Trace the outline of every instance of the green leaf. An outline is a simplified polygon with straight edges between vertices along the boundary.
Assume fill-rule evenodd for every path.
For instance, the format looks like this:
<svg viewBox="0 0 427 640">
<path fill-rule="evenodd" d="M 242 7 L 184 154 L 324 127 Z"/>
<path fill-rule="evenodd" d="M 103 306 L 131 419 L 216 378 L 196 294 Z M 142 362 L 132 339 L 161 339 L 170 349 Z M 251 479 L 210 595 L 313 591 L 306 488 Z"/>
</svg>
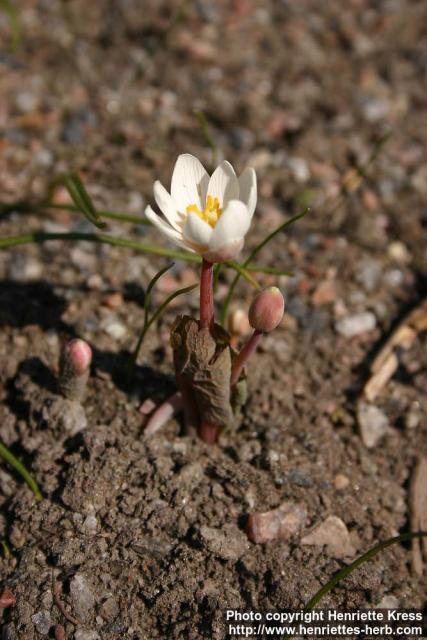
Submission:
<svg viewBox="0 0 427 640">
<path fill-rule="evenodd" d="M 106 228 L 106 224 L 102 220 L 95 207 L 78 174 L 74 173 L 73 174 L 69 174 L 62 177 L 62 181 L 74 203 L 76 206 L 94 226 L 100 229 Z"/>
<path fill-rule="evenodd" d="M 201 257 L 192 253 L 171 249 L 149 243 L 142 243 L 131 239 L 116 237 L 105 234 L 96 234 L 76 232 L 53 232 L 35 231 L 30 233 L 0 238 L 0 250 L 27 244 L 42 244 L 46 242 L 58 240 L 69 241 L 84 241 L 105 244 L 132 249 L 141 253 L 145 253 L 160 256 L 179 259 L 186 262 L 196 264 L 201 264 Z M 254 264 L 248 264 L 246 267 L 230 262 L 228 266 L 238 272 L 242 271 L 260 273 L 273 273 L 277 275 L 288 275 L 288 272 L 275 269 Z M 255 281 L 251 283 L 255 285 Z"/>
<path fill-rule="evenodd" d="M 132 355 L 132 363 L 136 363 L 139 353 L 141 347 L 146 334 L 149 329 L 155 321 L 159 318 L 170 303 L 174 299 L 180 295 L 187 293 L 195 289 L 200 284 L 196 283 L 196 284 L 188 286 L 184 288 L 178 290 L 173 293 L 163 302 L 152 316 L 144 325 L 139 337 L 137 346 L 134 351 Z"/>
<path fill-rule="evenodd" d="M 157 273 L 155 275 L 151 280 L 147 288 L 144 303 L 144 311 L 148 311 L 151 300 L 151 292 L 158 280 L 170 269 L 174 266 L 173 262 L 163 268 Z"/>
<path fill-rule="evenodd" d="M 148 317 L 149 309 L 151 302 L 151 292 L 158 280 L 172 267 L 174 263 L 170 263 L 158 272 L 154 276 L 149 283 L 145 293 L 144 302 L 144 320 L 143 327 L 140 334 L 137 344 L 132 354 L 131 360 L 132 364 L 135 364 L 138 358 L 139 352 L 142 345 L 143 339 L 147 330 L 147 326 L 149 321 Z"/>
<path fill-rule="evenodd" d="M 28 485 L 34 493 L 35 497 L 38 501 L 42 500 L 42 495 L 40 490 L 36 482 L 31 475 L 24 465 L 16 458 L 6 446 L 0 443 L 0 458 L 2 458 L 13 468 L 18 472 Z"/>
<path fill-rule="evenodd" d="M 111 219 L 126 223 L 141 225 L 151 226 L 151 222 L 147 219 L 141 216 L 136 216 L 129 214 L 107 210 L 102 210 L 98 209 L 96 213 L 101 218 Z M 31 210 L 31 208 L 52 209 L 64 209 L 73 212 L 81 212 L 81 209 L 74 204 L 69 204 L 65 203 L 59 204 L 57 203 L 48 202 L 32 205 L 34 206 L 27 205 L 27 210 Z M 8 210 L 13 211 L 14 209 L 13 205 L 8 205 Z M 2 205 L 0 205 L 0 214 L 2 211 Z M 6 205 L 4 207 L 6 210 Z"/>
<path fill-rule="evenodd" d="M 3 551 L 4 557 L 7 558 L 11 556 L 11 552 L 9 547 L 6 541 L 4 540 L 1 541 L 1 546 Z"/>
<path fill-rule="evenodd" d="M 282 276 L 294 276 L 293 272 L 283 270 L 279 268 L 273 267 L 265 267 L 251 263 L 246 266 L 246 270 L 250 272 L 262 273 L 264 274 Z"/>
<path fill-rule="evenodd" d="M 245 266 L 238 263 L 234 261 L 228 261 L 223 264 L 234 269 L 237 273 L 236 278 L 241 276 L 247 280 L 254 288 L 259 288 L 259 284 L 248 271 Z"/>
<path fill-rule="evenodd" d="M 412 540 L 416 538 L 427 537 L 427 531 L 420 531 L 405 533 L 391 538 L 379 543 L 363 554 L 351 563 L 336 573 L 324 586 L 320 588 L 314 596 L 304 605 L 303 610 L 308 611 L 314 608 L 324 596 L 332 590 L 335 586 L 363 564 L 370 560 L 383 550 L 394 544 Z M 283 640 L 289 640 L 295 635 L 286 635 Z"/>
<path fill-rule="evenodd" d="M 0 11 L 2 11 L 7 15 L 9 22 L 11 32 L 12 40 L 12 50 L 15 51 L 20 45 L 22 41 L 21 24 L 18 12 L 15 7 L 11 0 L 0 0 Z"/>
</svg>

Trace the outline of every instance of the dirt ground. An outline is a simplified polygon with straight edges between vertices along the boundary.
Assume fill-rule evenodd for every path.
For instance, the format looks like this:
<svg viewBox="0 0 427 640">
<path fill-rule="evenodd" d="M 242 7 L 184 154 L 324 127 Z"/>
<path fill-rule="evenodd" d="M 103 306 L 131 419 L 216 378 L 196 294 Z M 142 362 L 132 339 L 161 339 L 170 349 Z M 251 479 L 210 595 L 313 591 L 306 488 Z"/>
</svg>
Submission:
<svg viewBox="0 0 427 640">
<path fill-rule="evenodd" d="M 427 294 L 427 92 L 427 3 L 423 0 L 350 0 L 345 3 L 282 0 L 210 2 L 21 0 L 18 4 L 21 41 L 13 51 L 8 16 L 0 12 L 0 238 L 36 230 L 93 232 L 85 218 L 65 210 L 47 211 L 39 208 L 57 174 L 78 170 L 98 207 L 139 215 L 152 199 L 152 182 L 159 177 L 167 186 L 177 154 L 193 152 L 212 170 L 215 157 L 195 112 L 203 111 L 219 160 L 225 156 L 239 170 L 254 165 L 259 179 L 259 202 L 243 257 L 271 230 L 309 204 L 311 213 L 279 236 L 257 257 L 260 263 L 292 272 L 292 276 L 256 276 L 261 284 L 278 284 L 286 295 L 287 313 L 281 327 L 264 340 L 248 372 L 249 398 L 242 415 L 213 448 L 184 433 L 180 420 L 171 420 L 155 437 L 144 438 L 140 404 L 147 397 L 159 402 L 175 390 L 168 333 L 176 313 L 197 312 L 197 292 L 178 298 L 148 334 L 132 381 L 125 374 L 127 355 L 135 344 L 143 319 L 144 286 L 167 261 L 119 247 L 55 241 L 41 245 L 22 245 L 0 252 L 0 438 L 30 469 L 45 496 L 38 504 L 21 478 L 0 462 L 0 539 L 7 543 L 0 561 L 1 584 L 14 592 L 17 604 L 2 611 L 3 640 L 53 637 L 55 623 L 64 626 L 66 639 L 226 639 L 225 608 L 265 611 L 302 606 L 339 568 L 376 543 L 410 528 L 410 483 L 417 461 L 427 453 L 427 339 L 421 332 L 399 356 L 399 367 L 375 400 L 367 431 L 383 428 L 373 447 L 361 435 L 356 412 L 372 359 L 408 311 L 418 306 Z M 393 545 L 354 573 L 323 599 L 323 605 L 343 608 L 393 606 L 422 608 L 426 603 L 426 581 L 411 569 L 411 545 Z M 55 390 L 60 345 L 71 336 L 84 337 L 94 348 L 94 363 L 80 431 L 74 430 L 68 407 Z M 286 501 L 304 504 L 307 514 L 302 533 L 262 544 L 250 543 L 244 529 L 248 513 L 273 509 Z M 345 550 L 301 540 L 331 515 L 341 519 L 347 537 Z M 197 269 L 179 260 L 156 288 L 156 304 L 175 289 L 197 281 Z M 166 244 L 152 229 L 109 221 L 106 233 Z M 254 291 L 241 281 L 232 308 L 247 309 Z M 217 295 L 219 311 L 233 273 L 224 269 Z"/>
</svg>

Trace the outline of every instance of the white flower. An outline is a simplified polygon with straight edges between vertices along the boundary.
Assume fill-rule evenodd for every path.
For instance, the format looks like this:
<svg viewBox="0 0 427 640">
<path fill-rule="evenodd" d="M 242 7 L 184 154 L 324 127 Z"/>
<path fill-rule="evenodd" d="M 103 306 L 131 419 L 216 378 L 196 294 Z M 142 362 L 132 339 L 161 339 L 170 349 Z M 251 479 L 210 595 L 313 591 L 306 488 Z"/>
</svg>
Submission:
<svg viewBox="0 0 427 640">
<path fill-rule="evenodd" d="M 216 169 L 210 177 L 198 159 L 190 154 L 183 154 L 178 157 L 173 171 L 170 195 L 158 180 L 154 184 L 154 197 L 159 208 L 165 217 L 166 221 L 156 214 L 149 205 L 145 212 L 147 218 L 163 233 L 176 243 L 189 251 L 198 253 L 210 262 L 220 262 L 235 258 L 243 247 L 245 236 L 249 228 L 256 205 L 257 197 L 257 187 L 255 171 L 251 168 L 247 168 L 238 179 L 230 162 L 223 161 Z"/>
</svg>

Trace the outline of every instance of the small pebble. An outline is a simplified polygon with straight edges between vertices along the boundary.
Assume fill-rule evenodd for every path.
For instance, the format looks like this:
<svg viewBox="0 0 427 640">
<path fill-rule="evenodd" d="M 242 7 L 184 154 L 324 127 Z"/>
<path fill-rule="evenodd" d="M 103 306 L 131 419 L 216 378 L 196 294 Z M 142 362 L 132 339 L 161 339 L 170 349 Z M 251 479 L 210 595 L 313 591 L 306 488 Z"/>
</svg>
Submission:
<svg viewBox="0 0 427 640">
<path fill-rule="evenodd" d="M 48 634 L 52 625 L 52 622 L 49 611 L 40 611 L 32 616 L 31 619 L 35 626 L 39 634 L 44 635 Z"/>
<path fill-rule="evenodd" d="M 334 282 L 330 280 L 326 280 L 319 283 L 312 295 L 312 301 L 315 306 L 319 306 L 333 302 L 336 298 L 337 294 L 336 287 Z"/>
<path fill-rule="evenodd" d="M 294 177 L 297 182 L 302 183 L 306 182 L 310 177 L 310 172 L 309 167 L 305 159 L 298 157 L 293 157 L 288 159 L 288 165 Z"/>
<path fill-rule="evenodd" d="M 276 509 L 266 512 L 249 514 L 248 520 L 246 526 L 246 532 L 249 539 L 254 543 L 261 544 L 274 539 L 289 539 L 303 528 L 307 517 L 307 513 L 305 505 L 298 503 L 293 503 L 286 501 Z"/>
<path fill-rule="evenodd" d="M 392 288 L 396 288 L 400 286 L 404 283 L 404 273 L 399 269 L 391 269 L 385 273 L 383 278 L 385 283 Z"/>
<path fill-rule="evenodd" d="M 294 469 L 289 472 L 287 479 L 290 483 L 297 486 L 304 487 L 308 487 L 312 485 L 312 481 L 309 475 L 305 472 L 299 469 Z"/>
<path fill-rule="evenodd" d="M 413 175 L 411 179 L 411 184 L 415 189 L 417 191 L 423 196 L 427 196 L 427 166 L 424 164 L 422 164 Z"/>
<path fill-rule="evenodd" d="M 104 286 L 104 282 L 102 278 L 99 274 L 93 274 L 87 279 L 86 283 L 89 289 L 94 290 L 101 290 Z"/>
<path fill-rule="evenodd" d="M 101 323 L 101 328 L 111 337 L 116 340 L 122 339 L 127 333 L 127 329 L 125 325 L 117 320 L 109 318 Z"/>
<path fill-rule="evenodd" d="M 341 335 L 347 338 L 350 338 L 375 329 L 376 323 L 376 319 L 374 314 L 370 312 L 363 312 L 353 315 L 344 317 L 338 320 L 335 325 L 336 331 Z"/>
<path fill-rule="evenodd" d="M 102 300 L 102 304 L 107 307 L 111 309 L 115 309 L 120 307 L 122 306 L 124 301 L 123 298 L 122 294 L 120 292 L 116 292 L 104 297 Z"/>
<path fill-rule="evenodd" d="M 104 620 L 110 621 L 115 619 L 119 614 L 120 610 L 117 600 L 113 597 L 108 597 L 102 604 L 100 608 L 100 614 Z"/>
<path fill-rule="evenodd" d="M 388 102 L 382 99 L 378 98 L 372 98 L 370 97 L 365 100 L 363 107 L 363 115 L 367 121 L 373 123 L 381 121 L 385 119 L 390 110 L 390 106 Z"/>
<path fill-rule="evenodd" d="M 11 543 L 14 547 L 18 549 L 24 546 L 26 542 L 26 537 L 25 535 L 18 526 L 14 524 L 11 529 L 9 533 L 9 539 Z"/>
<path fill-rule="evenodd" d="M 4 589 L 0 595 L 0 610 L 3 609 L 7 608 L 14 605 L 16 602 L 16 598 L 14 594 L 10 589 L 6 588 L 7 589 Z"/>
<path fill-rule="evenodd" d="M 202 539 L 209 550 L 215 555 L 225 560 L 236 561 L 248 550 L 248 543 L 244 533 L 234 524 L 230 523 L 218 528 L 202 526 L 200 532 Z"/>
<path fill-rule="evenodd" d="M 148 416 L 155 409 L 157 405 L 156 404 L 151 398 L 147 398 L 141 405 L 139 409 L 140 413 L 145 416 Z"/>
<path fill-rule="evenodd" d="M 360 434 L 363 442 L 367 448 L 372 448 L 376 446 L 388 430 L 389 422 L 387 416 L 376 406 L 360 401 L 357 408 L 357 416 Z"/>
<path fill-rule="evenodd" d="M 333 481 L 333 485 L 335 489 L 339 491 L 345 489 L 349 486 L 350 482 L 349 478 L 346 476 L 342 474 L 337 474 Z"/>
<path fill-rule="evenodd" d="M 70 256 L 72 263 L 80 270 L 92 270 L 95 268 L 96 256 L 92 253 L 90 253 L 77 246 L 71 249 Z"/>
<path fill-rule="evenodd" d="M 17 108 L 23 113 L 28 113 L 34 111 L 38 108 L 39 104 L 39 96 L 36 94 L 29 91 L 24 90 L 19 92 L 16 96 L 15 100 Z"/>
<path fill-rule="evenodd" d="M 34 163 L 42 167 L 49 167 L 53 164 L 54 160 L 54 156 L 50 150 L 46 149 L 41 149 L 33 155 L 33 159 Z"/>
<path fill-rule="evenodd" d="M 375 608 L 380 609 L 395 609 L 399 608 L 400 604 L 398 598 L 392 595 L 384 595 L 381 601 L 377 604 Z"/>
<path fill-rule="evenodd" d="M 335 558 L 342 558 L 354 555 L 355 551 L 351 543 L 349 532 L 344 522 L 338 517 L 331 515 L 318 525 L 307 535 L 301 540 L 301 544 L 305 545 L 320 546 L 325 546 L 328 553 Z"/>
<path fill-rule="evenodd" d="M 381 267 L 379 263 L 371 259 L 368 259 L 363 261 L 362 265 L 361 265 L 356 274 L 356 280 L 364 287 L 366 291 L 370 292 L 374 291 L 378 284 L 381 274 Z"/>
<path fill-rule="evenodd" d="M 368 189 L 365 188 L 362 193 L 361 195 L 363 204 L 369 211 L 373 211 L 378 208 L 378 199 L 376 195 L 372 190 Z"/>
<path fill-rule="evenodd" d="M 421 421 L 422 415 L 418 402 L 414 402 L 410 409 L 405 418 L 405 425 L 407 429 L 414 429 L 418 427 Z"/>
<path fill-rule="evenodd" d="M 85 519 L 83 523 L 81 528 L 82 532 L 88 535 L 92 536 L 96 534 L 97 532 L 98 526 L 98 522 L 95 516 L 93 515 L 88 515 Z"/>
<path fill-rule="evenodd" d="M 75 574 L 70 583 L 70 593 L 73 604 L 73 608 L 78 618 L 82 620 L 86 620 L 90 612 L 95 607 L 95 598 L 87 580 L 82 574 Z"/>
<path fill-rule="evenodd" d="M 411 259 L 410 253 L 407 248 L 402 242 L 397 241 L 391 243 L 388 247 L 388 254 L 391 259 L 398 263 L 403 264 L 408 263 Z"/>
<path fill-rule="evenodd" d="M 13 336 L 13 344 L 18 347 L 21 348 L 26 348 L 28 344 L 28 340 L 26 336 L 22 335 L 17 335 Z"/>
<path fill-rule="evenodd" d="M 38 280 L 43 276 L 43 267 L 41 263 L 30 256 L 17 254 L 13 258 L 10 263 L 9 275 L 12 279 L 25 282 Z"/>
<path fill-rule="evenodd" d="M 78 628 L 75 633 L 74 636 L 74 640 L 100 640 L 100 636 L 99 635 L 96 631 L 88 630 L 82 628 Z"/>
</svg>

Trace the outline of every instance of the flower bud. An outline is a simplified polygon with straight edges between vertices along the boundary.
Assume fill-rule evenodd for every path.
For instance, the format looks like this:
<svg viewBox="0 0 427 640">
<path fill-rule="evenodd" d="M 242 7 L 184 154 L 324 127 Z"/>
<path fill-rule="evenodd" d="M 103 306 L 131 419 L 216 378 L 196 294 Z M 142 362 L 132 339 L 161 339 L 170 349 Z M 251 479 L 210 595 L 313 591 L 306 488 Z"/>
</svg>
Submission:
<svg viewBox="0 0 427 640">
<path fill-rule="evenodd" d="M 228 323 L 228 327 L 229 333 L 233 336 L 244 336 L 250 333 L 251 329 L 248 318 L 247 313 L 241 309 L 234 309 L 229 316 Z"/>
<path fill-rule="evenodd" d="M 282 294 L 277 287 L 270 287 L 257 294 L 250 307 L 248 316 L 251 326 L 256 330 L 263 333 L 268 333 L 275 329 L 280 323 L 283 317 L 284 311 L 284 299 Z"/>
<path fill-rule="evenodd" d="M 73 339 L 66 344 L 61 355 L 60 366 L 59 384 L 62 394 L 67 398 L 73 400 L 82 400 L 85 393 L 87 381 L 89 376 L 90 366 L 92 358 L 92 350 L 88 343 L 80 339 Z"/>
</svg>

